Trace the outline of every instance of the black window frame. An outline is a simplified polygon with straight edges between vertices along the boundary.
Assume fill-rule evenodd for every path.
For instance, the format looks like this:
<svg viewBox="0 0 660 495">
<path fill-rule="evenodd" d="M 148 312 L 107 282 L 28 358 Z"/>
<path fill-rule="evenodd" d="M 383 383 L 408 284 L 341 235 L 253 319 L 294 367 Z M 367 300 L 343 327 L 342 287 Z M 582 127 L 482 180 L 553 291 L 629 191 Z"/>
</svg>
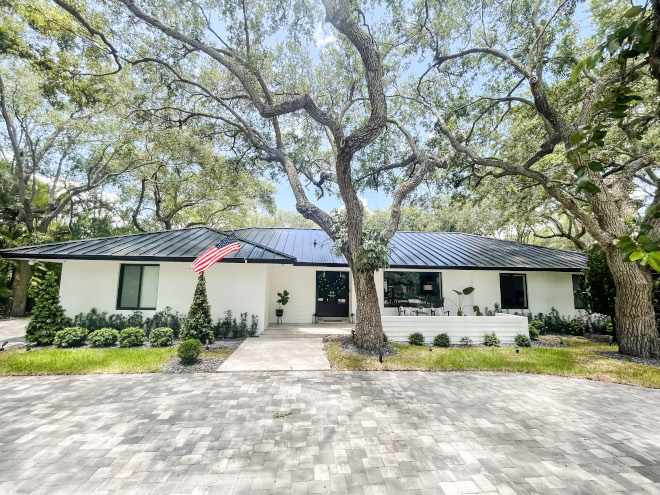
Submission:
<svg viewBox="0 0 660 495">
<path fill-rule="evenodd" d="M 143 275 L 143 268 L 146 266 L 155 266 L 159 267 L 160 265 L 156 263 L 150 264 L 141 264 L 121 263 L 120 268 L 119 281 L 117 294 L 116 307 L 117 310 L 156 310 L 157 306 L 151 307 L 140 307 L 141 299 L 141 294 Z M 137 307 L 121 306 L 121 302 L 124 277 L 124 270 L 127 265 L 132 267 L 139 266 L 140 268 L 140 274 L 137 295 Z"/>
<path fill-rule="evenodd" d="M 429 274 L 437 276 L 438 284 L 438 296 L 439 300 L 437 301 L 440 308 L 444 303 L 445 299 L 443 295 L 443 277 L 442 271 L 438 270 L 411 270 L 391 269 L 387 269 L 383 271 L 383 280 L 385 281 L 386 274 L 391 273 L 408 273 Z M 384 288 L 384 283 L 383 286 L 383 304 L 385 308 L 395 308 L 399 306 L 399 305 L 394 306 L 387 303 L 387 294 Z M 406 304 L 401 304 L 401 306 L 406 306 Z"/>
<path fill-rule="evenodd" d="M 528 292 L 527 278 L 526 273 L 500 273 L 500 304 L 502 309 L 514 310 L 517 309 L 524 310 L 529 309 Z M 524 307 L 513 307 L 505 306 L 502 291 L 502 281 L 503 277 L 507 277 L 510 276 L 523 276 L 524 292 Z"/>
<path fill-rule="evenodd" d="M 580 286 L 580 282 L 577 283 L 577 289 L 576 286 L 576 279 L 581 281 L 585 280 L 585 274 L 572 274 L 572 281 L 573 297 L 574 309 L 586 309 L 586 305 L 584 301 L 576 297 L 576 292 L 578 292 Z M 578 306 L 577 304 L 578 300 L 582 306 Z"/>
</svg>

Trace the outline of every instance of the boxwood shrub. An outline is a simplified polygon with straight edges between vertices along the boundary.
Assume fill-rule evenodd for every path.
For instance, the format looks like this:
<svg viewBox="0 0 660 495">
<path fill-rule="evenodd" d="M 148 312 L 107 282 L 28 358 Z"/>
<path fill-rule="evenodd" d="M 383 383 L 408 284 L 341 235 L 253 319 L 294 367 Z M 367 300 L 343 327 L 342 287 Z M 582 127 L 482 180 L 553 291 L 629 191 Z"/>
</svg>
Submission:
<svg viewBox="0 0 660 495">
<path fill-rule="evenodd" d="M 515 342 L 518 347 L 531 347 L 531 339 L 527 336 L 523 334 L 517 334 L 514 339 Z"/>
<path fill-rule="evenodd" d="M 443 333 L 436 335 L 433 342 L 436 347 L 450 347 L 451 345 L 451 340 L 447 333 Z"/>
<path fill-rule="evenodd" d="M 70 347 L 77 347 L 83 345 L 87 339 L 88 330 L 80 327 L 69 327 L 56 332 L 53 343 L 57 347 L 65 348 Z"/>
<path fill-rule="evenodd" d="M 191 364 L 195 362 L 199 357 L 202 349 L 202 345 L 200 341 L 196 339 L 191 339 L 183 342 L 178 346 L 177 354 L 182 364 Z"/>
<path fill-rule="evenodd" d="M 150 343 L 152 347 L 166 347 L 171 346 L 174 338 L 174 333 L 173 329 L 166 327 L 160 327 L 152 330 L 149 336 Z"/>
<path fill-rule="evenodd" d="M 145 339 L 145 335 L 142 329 L 138 327 L 131 327 L 121 330 L 119 337 L 119 341 L 120 347 L 131 347 L 142 346 Z"/>
<path fill-rule="evenodd" d="M 117 330 L 110 328 L 104 328 L 91 332 L 88 337 L 93 347 L 107 347 L 114 346 L 117 342 L 119 338 L 119 333 Z"/>
<path fill-rule="evenodd" d="M 412 345 L 421 346 L 425 345 L 425 339 L 422 333 L 416 332 L 409 335 L 408 340 L 409 344 Z"/>
<path fill-rule="evenodd" d="M 484 345 L 493 347 L 497 347 L 501 345 L 501 341 L 494 332 L 492 333 L 484 333 Z"/>
</svg>

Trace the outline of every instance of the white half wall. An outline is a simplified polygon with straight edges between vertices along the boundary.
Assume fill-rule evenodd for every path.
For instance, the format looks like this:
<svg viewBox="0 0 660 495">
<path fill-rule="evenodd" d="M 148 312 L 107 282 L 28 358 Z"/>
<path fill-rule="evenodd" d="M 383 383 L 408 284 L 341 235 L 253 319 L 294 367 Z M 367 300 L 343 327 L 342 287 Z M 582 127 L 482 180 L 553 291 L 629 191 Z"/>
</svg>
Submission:
<svg viewBox="0 0 660 495">
<path fill-rule="evenodd" d="M 494 333 L 501 339 L 502 343 L 513 343 L 516 335 L 521 334 L 529 336 L 527 317 L 503 314 L 498 314 L 494 316 L 382 316 L 383 330 L 390 340 L 396 342 L 407 342 L 410 333 L 418 332 L 424 335 L 426 343 L 431 344 L 435 336 L 442 333 L 447 333 L 453 344 L 459 344 L 462 337 L 468 337 L 475 343 L 483 343 L 483 333 Z"/>
</svg>

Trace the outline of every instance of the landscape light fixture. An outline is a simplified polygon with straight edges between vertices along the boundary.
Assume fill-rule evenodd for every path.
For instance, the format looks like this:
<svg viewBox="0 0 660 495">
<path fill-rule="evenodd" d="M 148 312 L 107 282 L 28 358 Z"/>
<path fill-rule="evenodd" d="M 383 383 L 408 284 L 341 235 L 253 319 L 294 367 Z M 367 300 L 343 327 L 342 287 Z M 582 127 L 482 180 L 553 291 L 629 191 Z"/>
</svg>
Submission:
<svg viewBox="0 0 660 495">
<path fill-rule="evenodd" d="M 516 348 L 516 352 L 518 355 L 519 351 L 519 348 Z"/>
<path fill-rule="evenodd" d="M 8 340 L 5 340 L 0 347 L 0 351 L 4 351 L 5 350 L 4 347 L 8 344 Z"/>
</svg>

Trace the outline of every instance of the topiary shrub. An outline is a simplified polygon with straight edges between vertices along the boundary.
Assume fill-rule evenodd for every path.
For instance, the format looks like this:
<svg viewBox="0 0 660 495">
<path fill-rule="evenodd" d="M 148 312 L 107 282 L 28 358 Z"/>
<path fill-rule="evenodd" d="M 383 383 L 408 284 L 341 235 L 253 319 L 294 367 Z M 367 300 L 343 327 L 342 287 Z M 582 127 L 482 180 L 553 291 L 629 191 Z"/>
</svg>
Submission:
<svg viewBox="0 0 660 495">
<path fill-rule="evenodd" d="M 181 343 L 178 348 L 177 354 L 182 364 L 191 364 L 195 362 L 199 357 L 201 353 L 202 349 L 202 345 L 200 341 L 196 339 L 190 339 Z"/>
<path fill-rule="evenodd" d="M 145 336 L 144 332 L 141 328 L 137 327 L 129 327 L 121 330 L 119 337 L 119 343 L 120 347 L 131 347 L 142 346 L 145 340 Z"/>
<path fill-rule="evenodd" d="M 26 329 L 26 340 L 29 342 L 34 342 L 40 345 L 49 345 L 53 343 L 56 333 L 64 329 L 65 321 L 64 310 L 60 304 L 59 291 L 59 286 L 57 276 L 54 272 L 48 271 L 42 283 L 32 290 L 32 294 L 36 301 L 30 321 Z"/>
<path fill-rule="evenodd" d="M 450 347 L 451 345 L 451 340 L 447 333 L 443 333 L 436 335 L 433 342 L 436 347 Z"/>
<path fill-rule="evenodd" d="M 79 327 L 69 327 L 57 332 L 52 343 L 57 347 L 63 348 L 72 347 L 78 347 L 84 344 L 86 340 L 88 332 L 87 329 Z"/>
<path fill-rule="evenodd" d="M 578 336 L 582 336 L 585 330 L 585 326 L 583 321 L 579 319 L 572 319 L 568 325 L 566 332 L 570 335 Z"/>
<path fill-rule="evenodd" d="M 514 339 L 514 341 L 518 347 L 531 347 L 531 339 L 527 336 L 523 334 L 517 334 Z"/>
<path fill-rule="evenodd" d="M 152 347 L 166 347 L 171 346 L 174 338 L 174 333 L 173 329 L 165 327 L 160 327 L 152 330 L 149 336 L 150 343 Z"/>
<path fill-rule="evenodd" d="M 501 342 L 501 341 L 494 332 L 492 333 L 484 333 L 484 345 L 492 347 L 496 347 L 500 346 Z"/>
<path fill-rule="evenodd" d="M 418 332 L 414 333 L 410 334 L 408 338 L 408 341 L 410 345 L 420 346 L 424 346 L 425 344 L 425 340 L 424 335 Z"/>
<path fill-rule="evenodd" d="M 107 347 L 114 346 L 117 342 L 119 338 L 119 333 L 117 330 L 110 328 L 104 328 L 91 332 L 88 337 L 93 347 Z"/>
<path fill-rule="evenodd" d="M 191 305 L 184 324 L 180 332 L 181 340 L 186 341 L 192 339 L 196 339 L 202 342 L 213 342 L 214 338 L 214 327 L 211 315 L 210 305 L 208 300 L 204 275 L 202 273 L 199 277 Z"/>
</svg>

